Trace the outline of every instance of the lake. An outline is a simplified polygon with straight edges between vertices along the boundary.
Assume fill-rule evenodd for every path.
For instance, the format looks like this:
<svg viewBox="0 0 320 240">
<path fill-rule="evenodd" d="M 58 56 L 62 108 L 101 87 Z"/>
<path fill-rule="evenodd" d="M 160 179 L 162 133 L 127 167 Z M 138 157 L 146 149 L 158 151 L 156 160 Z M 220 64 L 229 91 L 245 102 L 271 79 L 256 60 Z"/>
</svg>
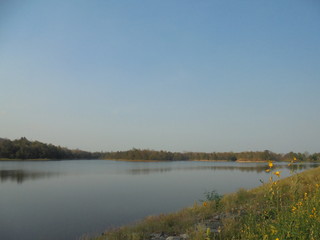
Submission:
<svg viewBox="0 0 320 240">
<path fill-rule="evenodd" d="M 170 162 L 133 162 L 101 160 L 74 160 L 70 161 L 0 161 L 0 239 L 7 240 L 23 239 L 28 240 L 46 239 L 51 240 L 77 239 L 85 234 L 100 233 L 107 229 L 136 221 L 150 215 L 172 212 L 191 205 L 204 198 L 204 192 L 214 190 L 221 194 L 233 192 L 241 188 L 251 188 L 261 185 L 261 181 L 267 182 L 270 175 L 265 172 L 267 163 L 208 162 L 192 161 Z M 282 177 L 289 176 L 290 172 L 285 163 L 275 164 L 282 173 Z M 317 164 L 304 164 L 299 167 L 298 171 L 317 166 Z"/>
</svg>

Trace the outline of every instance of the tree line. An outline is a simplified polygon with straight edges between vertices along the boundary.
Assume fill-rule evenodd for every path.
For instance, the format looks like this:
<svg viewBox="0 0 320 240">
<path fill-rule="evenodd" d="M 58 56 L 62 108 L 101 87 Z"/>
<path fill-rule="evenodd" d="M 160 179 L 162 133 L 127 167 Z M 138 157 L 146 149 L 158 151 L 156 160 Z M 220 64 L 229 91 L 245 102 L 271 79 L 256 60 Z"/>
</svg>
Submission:
<svg viewBox="0 0 320 240">
<path fill-rule="evenodd" d="M 105 152 L 90 152 L 79 150 L 71 150 L 67 148 L 39 142 L 40 141 L 30 141 L 24 137 L 12 141 L 8 139 L 0 139 L 0 158 L 5 159 L 85 159 L 97 159 L 120 160 L 146 160 L 169 161 L 200 160 L 214 160 L 237 161 L 290 161 L 295 158 L 300 162 L 320 162 L 320 153 L 308 154 L 310 153 L 296 153 L 292 152 L 285 154 L 274 153 L 274 152 L 268 150 L 262 151 L 250 151 L 234 153 L 235 152 L 213 152 L 209 153 L 201 152 L 181 152 L 159 151 L 133 148 L 133 149 L 127 151 Z"/>
<path fill-rule="evenodd" d="M 249 151 L 236 153 L 232 152 L 214 152 L 210 153 L 200 152 L 173 152 L 165 151 L 143 150 L 135 148 L 127 151 L 107 152 L 102 154 L 102 158 L 106 159 L 125 160 L 163 160 L 172 161 L 195 160 L 214 160 L 237 161 L 290 161 L 296 158 L 300 162 L 311 162 L 320 161 L 320 153 L 309 154 L 307 153 L 298 153 L 290 152 L 286 154 L 281 154 L 272 152 L 268 150 L 262 151 Z"/>
<path fill-rule="evenodd" d="M 12 141 L 8 139 L 0 139 L 0 158 L 5 159 L 95 159 L 100 158 L 100 153 L 93 153 L 80 150 L 71 150 L 67 148 L 51 145 L 53 144 L 47 144 L 37 141 L 30 141 L 24 137 Z"/>
</svg>

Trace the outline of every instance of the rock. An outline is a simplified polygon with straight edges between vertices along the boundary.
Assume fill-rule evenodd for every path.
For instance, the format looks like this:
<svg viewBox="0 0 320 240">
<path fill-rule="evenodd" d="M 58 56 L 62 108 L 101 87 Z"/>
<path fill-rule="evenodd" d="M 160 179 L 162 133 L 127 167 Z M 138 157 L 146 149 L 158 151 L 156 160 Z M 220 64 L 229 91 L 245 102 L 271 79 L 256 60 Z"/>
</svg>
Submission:
<svg viewBox="0 0 320 240">
<path fill-rule="evenodd" d="M 161 237 L 161 234 L 154 233 L 149 236 L 152 238 L 157 238 Z"/>
<path fill-rule="evenodd" d="M 151 238 L 149 239 L 151 240 L 166 240 L 166 237 L 153 237 Z"/>
<path fill-rule="evenodd" d="M 170 236 L 165 240 L 183 240 L 181 237 L 177 236 Z"/>
<path fill-rule="evenodd" d="M 167 236 L 167 234 L 166 236 L 163 232 L 161 233 L 154 233 L 150 235 L 150 240 L 166 240 Z"/>
<path fill-rule="evenodd" d="M 222 227 L 222 223 L 220 222 L 209 222 L 205 224 L 206 228 L 215 229 L 221 228 Z"/>
<path fill-rule="evenodd" d="M 188 234 L 181 234 L 180 237 L 181 238 L 184 240 L 190 239 L 189 238 Z"/>
</svg>

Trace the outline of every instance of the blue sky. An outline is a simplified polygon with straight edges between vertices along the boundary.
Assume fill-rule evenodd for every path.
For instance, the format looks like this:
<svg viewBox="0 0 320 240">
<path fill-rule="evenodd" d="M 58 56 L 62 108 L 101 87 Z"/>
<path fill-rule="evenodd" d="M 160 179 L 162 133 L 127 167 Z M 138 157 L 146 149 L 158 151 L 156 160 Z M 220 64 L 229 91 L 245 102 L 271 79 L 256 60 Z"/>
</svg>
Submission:
<svg viewBox="0 0 320 240">
<path fill-rule="evenodd" d="M 292 151 L 320 152 L 320 2 L 315 0 L 227 1 L 185 1 L 179 0 L 143 1 L 62 0 L 52 1 L 35 0 L 25 1 L 14 0 L 0 2 L 0 136 L 12 139 L 23 137 L 73 148 L 95 151 L 113 151 L 137 148 L 176 151 L 226 151 L 269 150 L 282 153 Z"/>
</svg>

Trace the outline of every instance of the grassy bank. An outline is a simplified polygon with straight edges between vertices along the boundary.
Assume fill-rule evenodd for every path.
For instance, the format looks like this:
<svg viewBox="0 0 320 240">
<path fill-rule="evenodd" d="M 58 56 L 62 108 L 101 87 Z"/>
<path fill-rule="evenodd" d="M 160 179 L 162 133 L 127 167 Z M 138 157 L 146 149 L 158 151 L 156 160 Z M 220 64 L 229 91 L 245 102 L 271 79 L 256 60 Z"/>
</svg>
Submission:
<svg viewBox="0 0 320 240">
<path fill-rule="evenodd" d="M 208 194 L 208 200 L 201 204 L 194 203 L 194 206 L 187 208 L 175 213 L 149 217 L 140 222 L 130 226 L 126 226 L 109 231 L 100 236 L 92 239 L 100 240 L 104 239 L 113 240 L 144 240 L 151 239 L 150 234 L 163 232 L 170 235 L 188 234 L 188 239 L 201 240 L 207 240 L 220 239 L 229 240 L 243 239 L 254 240 L 258 239 L 267 240 L 298 239 L 320 239 L 320 168 L 311 169 L 299 174 L 294 174 L 289 178 L 278 180 L 281 172 L 273 170 L 273 164 L 270 164 L 270 178 L 268 183 L 264 183 L 260 187 L 250 190 L 239 190 L 238 192 L 220 197 L 215 194 Z M 218 219 L 219 228 L 214 232 L 208 227 L 208 223 L 215 221 Z"/>
</svg>

